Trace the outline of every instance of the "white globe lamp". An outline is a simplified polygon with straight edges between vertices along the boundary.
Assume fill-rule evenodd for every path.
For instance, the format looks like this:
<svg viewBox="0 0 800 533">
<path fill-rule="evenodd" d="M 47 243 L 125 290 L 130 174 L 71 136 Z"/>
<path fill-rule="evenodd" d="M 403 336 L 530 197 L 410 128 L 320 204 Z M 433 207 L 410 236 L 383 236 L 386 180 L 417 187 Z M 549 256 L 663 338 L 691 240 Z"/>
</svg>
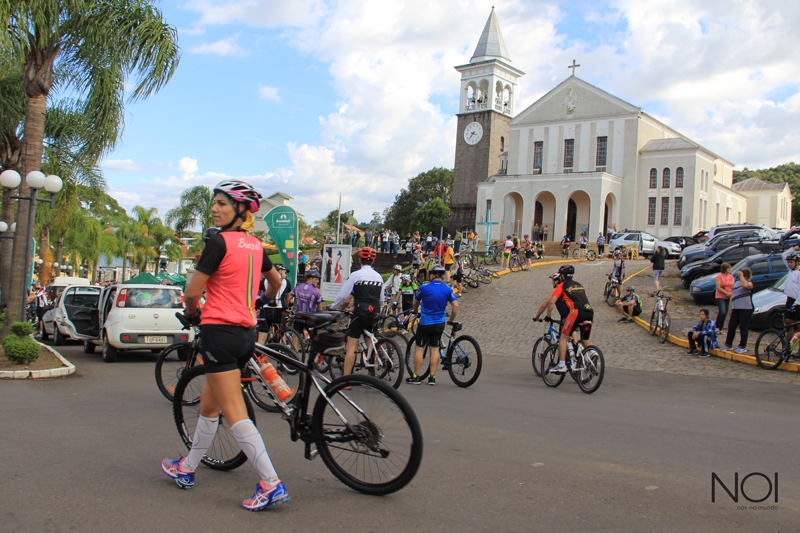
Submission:
<svg viewBox="0 0 800 533">
<path fill-rule="evenodd" d="M 7 170 L 0 173 L 0 184 L 4 187 L 8 188 L 13 189 L 17 188 L 21 183 L 21 179 L 20 175 L 17 171 L 13 170 Z"/>
<path fill-rule="evenodd" d="M 62 188 L 63 182 L 59 176 L 53 175 L 46 176 L 44 186 L 45 190 L 53 194 L 58 193 Z"/>
<path fill-rule="evenodd" d="M 32 171 L 27 174 L 26 178 L 26 182 L 30 188 L 41 189 L 44 185 L 46 181 L 46 176 L 42 172 L 38 171 Z"/>
</svg>

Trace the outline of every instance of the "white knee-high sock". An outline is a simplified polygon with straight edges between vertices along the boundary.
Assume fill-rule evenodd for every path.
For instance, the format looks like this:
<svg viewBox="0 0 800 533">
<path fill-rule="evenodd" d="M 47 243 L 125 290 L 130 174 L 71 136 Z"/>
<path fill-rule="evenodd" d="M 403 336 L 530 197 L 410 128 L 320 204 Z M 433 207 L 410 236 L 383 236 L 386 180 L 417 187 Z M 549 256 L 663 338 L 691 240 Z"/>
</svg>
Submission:
<svg viewBox="0 0 800 533">
<path fill-rule="evenodd" d="M 268 486 L 272 486 L 278 483 L 279 479 L 265 447 L 262 437 L 251 420 L 245 419 L 232 425 L 231 429 L 234 436 L 240 446 Z"/>
<path fill-rule="evenodd" d="M 192 442 L 192 447 L 184 462 L 184 467 L 192 471 L 196 470 L 207 450 L 212 444 L 217 431 L 219 420 L 218 416 L 211 418 L 200 415 Z"/>
</svg>

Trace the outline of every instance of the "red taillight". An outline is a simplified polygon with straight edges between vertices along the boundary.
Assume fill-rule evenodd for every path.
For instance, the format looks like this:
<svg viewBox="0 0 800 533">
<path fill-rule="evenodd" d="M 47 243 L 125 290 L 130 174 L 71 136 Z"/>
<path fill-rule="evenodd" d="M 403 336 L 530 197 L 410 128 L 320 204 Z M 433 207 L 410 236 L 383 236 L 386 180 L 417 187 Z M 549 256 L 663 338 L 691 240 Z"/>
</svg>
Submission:
<svg viewBox="0 0 800 533">
<path fill-rule="evenodd" d="M 121 338 L 122 341 L 130 341 L 131 338 L 130 335 L 122 335 Z"/>
<path fill-rule="evenodd" d="M 118 307 L 125 307 L 125 305 L 127 294 L 127 289 L 121 289 L 117 298 L 116 305 Z"/>
<path fill-rule="evenodd" d="M 188 335 L 183 334 L 182 336 L 181 334 L 181 340 L 183 341 L 187 341 L 188 339 Z"/>
</svg>

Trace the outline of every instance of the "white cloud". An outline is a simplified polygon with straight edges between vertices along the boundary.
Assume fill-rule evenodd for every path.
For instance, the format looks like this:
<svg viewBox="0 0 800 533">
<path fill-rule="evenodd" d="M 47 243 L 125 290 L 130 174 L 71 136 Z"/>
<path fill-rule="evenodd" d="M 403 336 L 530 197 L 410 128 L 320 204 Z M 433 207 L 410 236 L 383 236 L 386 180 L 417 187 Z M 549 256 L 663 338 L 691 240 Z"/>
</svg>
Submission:
<svg viewBox="0 0 800 533">
<path fill-rule="evenodd" d="M 137 171 L 141 168 L 130 159 L 125 159 L 123 160 L 106 160 L 101 163 L 101 167 L 108 170 L 129 171 Z"/>
<path fill-rule="evenodd" d="M 260 98 L 266 100 L 280 102 L 279 90 L 278 88 L 264 85 L 259 85 L 258 93 Z"/>
<path fill-rule="evenodd" d="M 197 54 L 208 54 L 220 56 L 242 56 L 246 55 L 245 51 L 236 43 L 237 36 L 235 36 L 225 39 L 221 39 L 211 43 L 205 43 L 189 48 L 189 52 Z"/>
<path fill-rule="evenodd" d="M 183 172 L 183 179 L 189 179 L 193 178 L 196 173 L 198 169 L 197 160 L 189 157 L 184 157 L 179 160 L 178 164 L 178 168 Z"/>
</svg>

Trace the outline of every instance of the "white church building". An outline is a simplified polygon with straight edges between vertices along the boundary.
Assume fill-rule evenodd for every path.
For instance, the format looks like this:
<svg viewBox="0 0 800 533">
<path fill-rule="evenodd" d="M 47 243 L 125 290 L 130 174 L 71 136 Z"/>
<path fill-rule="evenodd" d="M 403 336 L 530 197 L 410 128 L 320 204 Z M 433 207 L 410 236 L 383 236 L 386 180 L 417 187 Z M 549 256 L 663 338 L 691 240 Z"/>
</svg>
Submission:
<svg viewBox="0 0 800 533">
<path fill-rule="evenodd" d="M 514 233 L 533 234 L 533 227 L 549 225 L 549 240 L 559 240 L 566 233 L 574 240 L 585 224 L 591 241 L 608 227 L 644 230 L 660 237 L 687 235 L 719 224 L 752 222 L 785 229 L 791 225 L 791 195 L 788 184 L 760 186 L 754 182 L 738 188 L 733 184 L 734 163 L 687 138 L 641 109 L 575 76 L 577 66 L 573 60 L 572 74 L 545 95 L 514 116 L 514 100 L 517 80 L 524 73 L 512 65 L 493 9 L 470 64 L 455 67 L 462 75 L 453 200 L 460 187 L 477 192 L 474 221 L 483 240 L 488 216 L 492 220 L 490 241 Z M 471 162 L 470 151 L 481 145 L 482 136 L 486 145 L 473 158 L 488 152 L 488 171 L 480 180 L 477 176 L 482 170 Z M 488 106 L 477 105 L 481 100 L 490 102 Z M 499 118 L 486 118 L 487 113 Z"/>
</svg>

